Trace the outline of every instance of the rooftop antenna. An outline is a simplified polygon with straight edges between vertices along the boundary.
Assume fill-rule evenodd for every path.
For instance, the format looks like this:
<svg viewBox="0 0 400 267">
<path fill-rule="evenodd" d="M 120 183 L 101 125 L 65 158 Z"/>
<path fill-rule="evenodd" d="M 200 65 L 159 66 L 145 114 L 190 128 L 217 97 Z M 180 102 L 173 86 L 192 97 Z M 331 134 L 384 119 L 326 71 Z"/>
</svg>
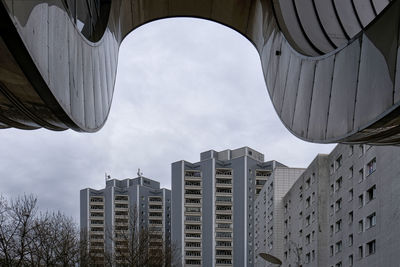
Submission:
<svg viewBox="0 0 400 267">
<path fill-rule="evenodd" d="M 138 168 L 138 172 L 137 173 L 138 177 L 142 178 L 143 173 L 141 172 L 140 168 Z"/>
<path fill-rule="evenodd" d="M 111 179 L 111 176 L 109 175 L 105 172 L 105 182 L 106 182 Z"/>
</svg>

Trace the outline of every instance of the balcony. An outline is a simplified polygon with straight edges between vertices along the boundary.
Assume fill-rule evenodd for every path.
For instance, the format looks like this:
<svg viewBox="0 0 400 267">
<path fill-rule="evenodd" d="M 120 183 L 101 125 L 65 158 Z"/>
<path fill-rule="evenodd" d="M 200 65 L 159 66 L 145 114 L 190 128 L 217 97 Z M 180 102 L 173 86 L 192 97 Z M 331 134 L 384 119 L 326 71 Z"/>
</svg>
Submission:
<svg viewBox="0 0 400 267">
<path fill-rule="evenodd" d="M 90 202 L 91 203 L 103 203 L 104 202 L 103 197 L 91 197 Z"/>
<path fill-rule="evenodd" d="M 216 196 L 232 196 L 232 190 L 231 188 L 217 187 L 216 190 Z"/>
<path fill-rule="evenodd" d="M 149 197 L 148 201 L 149 205 L 162 205 L 163 202 L 161 196 L 160 198 L 154 197 Z"/>
<path fill-rule="evenodd" d="M 201 181 L 201 173 L 199 172 L 194 172 L 196 171 L 190 172 L 192 171 L 186 171 L 185 174 L 185 180 L 200 181 Z"/>
<path fill-rule="evenodd" d="M 186 227 L 185 225 L 185 231 L 184 229 L 185 234 L 188 233 L 200 233 L 202 232 L 201 228 L 201 224 L 197 223 L 190 223 L 192 224 L 185 223 Z"/>
<path fill-rule="evenodd" d="M 95 227 L 97 226 L 101 226 L 101 228 L 104 224 L 104 220 L 91 220 L 90 223 L 90 225 Z"/>
<path fill-rule="evenodd" d="M 163 206 L 161 205 L 149 205 L 149 212 L 158 212 L 162 211 Z"/>
<path fill-rule="evenodd" d="M 149 226 L 162 226 L 163 224 L 162 220 L 149 220 L 151 219 L 148 220 Z"/>
<path fill-rule="evenodd" d="M 129 207 L 128 204 L 121 204 L 117 203 L 119 204 L 116 203 L 115 206 L 115 210 L 124 210 L 124 211 L 128 210 Z"/>
<path fill-rule="evenodd" d="M 216 183 L 216 187 L 223 188 L 232 188 L 232 184 L 224 183 Z"/>
<path fill-rule="evenodd" d="M 104 205 L 90 205 L 90 211 L 104 211 Z"/>
</svg>

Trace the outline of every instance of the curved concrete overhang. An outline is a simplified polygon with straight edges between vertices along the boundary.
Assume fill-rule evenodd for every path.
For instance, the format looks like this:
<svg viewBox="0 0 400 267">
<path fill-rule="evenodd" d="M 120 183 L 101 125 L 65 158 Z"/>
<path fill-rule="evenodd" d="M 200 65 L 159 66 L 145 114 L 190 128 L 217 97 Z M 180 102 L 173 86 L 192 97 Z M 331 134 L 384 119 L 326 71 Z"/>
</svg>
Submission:
<svg viewBox="0 0 400 267">
<path fill-rule="evenodd" d="M 43 127 L 53 130 L 63 130 L 71 128 L 77 131 L 93 132 L 101 128 L 106 121 L 111 105 L 115 81 L 119 46 L 126 35 L 143 24 L 159 19 L 183 16 L 201 18 L 221 23 L 237 31 L 253 43 L 259 54 L 268 91 L 276 111 L 284 124 L 293 134 L 304 140 L 323 143 L 338 142 L 351 143 L 396 144 L 400 142 L 400 93 L 398 64 L 400 0 L 351 0 L 347 1 L 331 0 L 290 1 L 286 0 L 202 0 L 131 0 L 41 0 L 33 1 L 11 0 L 0 0 L 0 128 L 13 127 L 24 129 L 34 129 Z"/>
</svg>

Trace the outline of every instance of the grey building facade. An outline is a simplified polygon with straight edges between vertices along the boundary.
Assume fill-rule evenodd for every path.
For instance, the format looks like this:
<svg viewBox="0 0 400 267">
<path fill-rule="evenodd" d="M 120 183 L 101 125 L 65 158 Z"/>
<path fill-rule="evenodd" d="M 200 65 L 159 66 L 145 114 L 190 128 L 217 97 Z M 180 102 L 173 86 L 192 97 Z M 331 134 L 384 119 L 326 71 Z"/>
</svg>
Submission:
<svg viewBox="0 0 400 267">
<path fill-rule="evenodd" d="M 273 171 L 279 167 L 286 170 L 285 166 L 275 161 L 264 162 L 264 155 L 248 147 L 237 149 L 218 152 L 212 150 L 201 153 L 199 162 L 193 163 L 185 161 L 179 161 L 172 164 L 172 240 L 177 246 L 182 266 L 254 266 L 254 201 Z"/>
<path fill-rule="evenodd" d="M 171 226 L 171 190 L 160 187 L 160 183 L 142 176 L 136 177 L 138 178 L 121 180 L 111 179 L 106 180 L 106 188 L 99 190 L 88 188 L 80 190 L 80 224 L 81 230 L 86 231 L 89 239 L 89 251 L 96 255 L 96 252 L 101 258 L 105 251 L 113 254 L 118 246 L 119 238 L 119 234 L 133 227 L 148 229 L 151 233 L 151 239 L 149 249 L 151 249 L 151 242 L 163 242 L 163 248 L 169 247 L 171 238 L 170 232 Z"/>
<path fill-rule="evenodd" d="M 283 241 L 284 245 L 283 250 L 283 254 L 279 255 L 283 261 L 285 266 L 326 266 L 327 260 L 327 253 L 325 253 L 328 242 L 328 212 L 326 208 L 328 205 L 326 196 L 328 193 L 329 182 L 327 178 L 329 174 L 329 156 L 320 154 L 316 157 L 283 198 L 284 214 L 282 223 L 284 228 Z"/>
<path fill-rule="evenodd" d="M 328 242 L 328 266 L 398 266 L 400 249 L 400 197 L 399 193 L 400 185 L 399 177 L 400 173 L 400 149 L 396 147 L 379 147 L 364 145 L 344 146 L 339 144 L 330 155 L 330 161 L 329 192 L 328 196 L 329 210 L 328 224 L 330 228 Z"/>
<path fill-rule="evenodd" d="M 280 258 L 283 254 L 284 246 L 284 225 L 282 222 L 284 221 L 285 209 L 283 202 L 283 198 L 302 173 L 304 172 L 304 168 L 290 168 L 280 164 L 270 169 L 268 177 L 264 186 L 255 200 L 255 206 L 254 215 L 255 219 L 254 238 L 254 258 L 255 266 L 265 266 L 265 261 L 259 257 L 259 253 L 266 253 L 274 255 Z"/>
<path fill-rule="evenodd" d="M 400 195 L 398 194 L 400 187 L 399 175 L 400 149 L 396 147 L 379 147 L 364 145 L 339 145 L 328 155 L 318 155 L 285 195 L 282 202 L 284 210 L 282 220 L 274 220 L 273 228 L 283 226 L 283 234 L 280 238 L 283 242 L 283 249 L 281 254 L 280 246 L 272 245 L 273 250 L 264 247 L 262 252 L 266 252 L 275 255 L 283 261 L 282 266 L 329 266 L 333 267 L 356 266 L 398 266 L 398 258 L 400 243 Z M 265 205 L 260 196 L 256 201 L 256 219 L 262 215 L 260 208 L 265 209 Z M 270 234 L 268 227 L 255 228 L 264 235 Z M 256 239 L 256 244 L 262 243 L 263 240 Z M 263 187 L 261 194 L 268 189 Z"/>
</svg>

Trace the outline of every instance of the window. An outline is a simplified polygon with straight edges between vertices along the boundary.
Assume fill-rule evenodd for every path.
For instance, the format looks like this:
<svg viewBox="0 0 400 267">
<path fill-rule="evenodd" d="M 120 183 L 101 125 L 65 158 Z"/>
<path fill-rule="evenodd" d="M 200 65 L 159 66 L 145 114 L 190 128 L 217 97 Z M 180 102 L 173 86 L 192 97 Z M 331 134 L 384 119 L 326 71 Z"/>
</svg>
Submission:
<svg viewBox="0 0 400 267">
<path fill-rule="evenodd" d="M 330 166 L 330 174 L 333 174 L 334 172 L 334 166 L 333 162 Z"/>
<path fill-rule="evenodd" d="M 334 254 L 334 248 L 332 244 L 330 247 L 330 256 L 333 256 Z"/>
<path fill-rule="evenodd" d="M 354 151 L 354 147 L 355 146 L 351 145 L 349 147 L 349 156 L 353 155 Z"/>
<path fill-rule="evenodd" d="M 341 177 L 337 179 L 335 183 L 336 187 L 336 191 L 339 191 L 342 186 L 343 181 L 342 183 L 342 177 Z"/>
<path fill-rule="evenodd" d="M 334 226 L 332 225 L 330 225 L 330 234 L 332 237 L 334 230 Z"/>
<path fill-rule="evenodd" d="M 336 263 L 335 267 L 342 267 L 342 262 L 337 262 L 339 263 Z"/>
<path fill-rule="evenodd" d="M 306 217 L 306 226 L 310 225 L 310 215 Z"/>
<path fill-rule="evenodd" d="M 353 213 L 353 211 L 352 211 L 348 213 L 348 221 L 350 225 L 353 221 L 353 216 L 354 218 Z"/>
<path fill-rule="evenodd" d="M 349 195 L 348 200 L 348 201 L 352 201 L 353 197 L 353 189 L 351 189 L 347 192 L 349 192 L 348 195 Z"/>
<path fill-rule="evenodd" d="M 350 234 L 348 237 L 348 245 L 349 247 L 353 245 L 353 234 Z"/>
<path fill-rule="evenodd" d="M 375 212 L 373 213 L 366 218 L 366 229 L 368 229 L 376 225 L 376 214 Z"/>
<path fill-rule="evenodd" d="M 335 163 L 336 167 L 335 170 L 339 169 L 342 165 L 342 155 L 341 155 L 336 159 Z"/>
<path fill-rule="evenodd" d="M 334 212 L 334 206 L 332 203 L 330 206 L 330 215 L 332 216 Z"/>
<path fill-rule="evenodd" d="M 367 175 L 369 175 L 373 173 L 376 169 L 376 158 L 372 159 L 367 165 Z"/>
<path fill-rule="evenodd" d="M 306 263 L 310 263 L 311 259 L 311 257 L 310 253 L 307 253 L 306 256 Z"/>
<path fill-rule="evenodd" d="M 339 220 L 335 223 L 336 231 L 337 232 L 341 230 L 342 226 L 342 220 L 341 219 Z"/>
<path fill-rule="evenodd" d="M 359 259 L 363 258 L 363 246 L 359 246 L 358 251 L 358 255 Z"/>
<path fill-rule="evenodd" d="M 309 196 L 306 200 L 306 208 L 310 207 L 311 199 Z"/>
<path fill-rule="evenodd" d="M 312 261 L 316 260 L 315 259 L 315 250 L 312 250 Z"/>
<path fill-rule="evenodd" d="M 361 182 L 363 181 L 364 177 L 364 172 L 363 168 L 359 170 L 359 177 L 358 181 Z"/>
<path fill-rule="evenodd" d="M 376 195 L 376 185 L 373 186 L 369 189 L 367 191 L 367 201 L 369 202 L 374 199 L 375 199 Z"/>
<path fill-rule="evenodd" d="M 363 232 L 364 228 L 363 220 L 360 220 L 358 224 L 358 227 L 359 233 Z"/>
<path fill-rule="evenodd" d="M 302 217 L 303 213 L 301 210 L 299 213 L 299 217 Z"/>
<path fill-rule="evenodd" d="M 352 165 L 349 169 L 349 178 L 350 180 L 353 176 L 353 167 Z"/>
<path fill-rule="evenodd" d="M 364 202 L 364 197 L 362 193 L 361 196 L 360 194 L 358 198 L 359 202 L 359 208 L 361 208 L 363 206 Z"/>
<path fill-rule="evenodd" d="M 362 157 L 364 153 L 364 149 L 363 145 L 359 145 L 359 149 L 358 147 L 359 153 L 359 157 Z"/>
<path fill-rule="evenodd" d="M 299 235 L 301 238 L 303 231 L 301 228 L 299 231 Z"/>
<path fill-rule="evenodd" d="M 353 266 L 353 261 L 354 263 L 353 256 L 354 255 L 349 255 L 348 261 L 349 265 L 349 266 Z"/>
<path fill-rule="evenodd" d="M 376 240 L 373 240 L 369 242 L 366 245 L 366 255 L 368 256 L 375 253 L 376 249 Z"/>
<path fill-rule="evenodd" d="M 342 241 L 340 241 L 336 243 L 335 246 L 335 253 L 339 253 L 342 249 Z"/>
<path fill-rule="evenodd" d="M 334 186 L 332 183 L 330 186 L 330 194 L 333 194 L 334 190 Z"/>
<path fill-rule="evenodd" d="M 311 197 L 313 204 L 315 201 L 315 192 L 312 192 L 312 197 Z"/>
<path fill-rule="evenodd" d="M 309 233 L 306 237 L 306 243 L 307 245 L 310 244 L 311 240 L 310 234 Z"/>
<path fill-rule="evenodd" d="M 341 209 L 342 205 L 342 199 L 341 198 L 339 199 L 335 202 L 335 212 L 337 212 Z"/>
<path fill-rule="evenodd" d="M 311 182 L 311 178 L 308 178 L 306 181 L 306 187 L 304 188 L 308 189 L 310 186 Z"/>
</svg>

